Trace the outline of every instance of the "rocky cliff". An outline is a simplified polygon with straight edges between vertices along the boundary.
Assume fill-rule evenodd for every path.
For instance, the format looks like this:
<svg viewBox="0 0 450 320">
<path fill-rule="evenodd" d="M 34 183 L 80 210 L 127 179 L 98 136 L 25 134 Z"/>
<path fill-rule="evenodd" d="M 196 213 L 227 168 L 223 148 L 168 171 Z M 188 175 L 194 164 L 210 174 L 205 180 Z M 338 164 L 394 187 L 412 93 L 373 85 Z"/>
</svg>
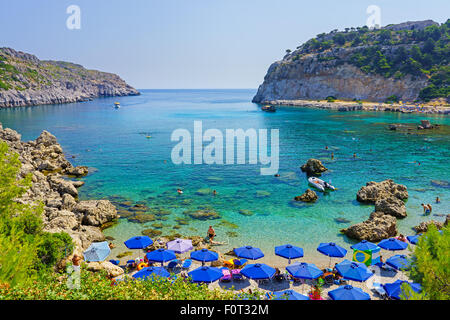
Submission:
<svg viewBox="0 0 450 320">
<path fill-rule="evenodd" d="M 257 103 L 272 102 L 278 100 L 315 99 L 324 99 L 331 96 L 340 99 L 378 101 L 384 101 L 390 98 L 405 101 L 411 101 L 421 98 L 427 100 L 442 97 L 448 99 L 449 66 L 448 55 L 450 48 L 448 41 L 449 22 L 440 25 L 435 22 L 429 21 L 411 22 L 388 26 L 380 29 L 371 30 L 366 27 L 358 28 L 346 28 L 346 31 L 339 32 L 335 30 L 328 34 L 322 34 L 300 46 L 292 53 L 289 49 L 283 59 L 271 65 L 253 101 Z"/>
<path fill-rule="evenodd" d="M 104 96 L 115 96 L 138 95 L 138 91 L 127 84 L 118 75 L 92 70 L 88 70 L 79 65 L 67 62 L 57 61 L 46 61 L 40 60 L 35 56 L 27 53 L 19 52 L 9 48 L 0 48 L 0 108 L 27 106 L 85 101 Z"/>
<path fill-rule="evenodd" d="M 44 212 L 42 217 L 44 225 L 44 231 L 51 232 L 67 232 L 72 238 L 75 245 L 75 251 L 79 256 L 93 241 L 104 241 L 105 239 L 100 227 L 117 219 L 118 217 L 116 208 L 107 200 L 96 200 L 78 201 L 78 188 L 83 185 L 83 181 L 75 181 L 67 179 L 68 177 L 81 176 L 87 173 L 86 167 L 73 167 L 65 157 L 62 149 L 54 136 L 45 130 L 36 140 L 27 142 L 21 141 L 21 135 L 12 129 L 2 127 L 0 122 L 0 142 L 4 141 L 8 144 L 9 150 L 18 153 L 22 165 L 20 173 L 20 179 L 28 174 L 32 174 L 32 186 L 21 199 L 16 200 L 24 203 L 33 204 L 44 203 Z"/>
</svg>

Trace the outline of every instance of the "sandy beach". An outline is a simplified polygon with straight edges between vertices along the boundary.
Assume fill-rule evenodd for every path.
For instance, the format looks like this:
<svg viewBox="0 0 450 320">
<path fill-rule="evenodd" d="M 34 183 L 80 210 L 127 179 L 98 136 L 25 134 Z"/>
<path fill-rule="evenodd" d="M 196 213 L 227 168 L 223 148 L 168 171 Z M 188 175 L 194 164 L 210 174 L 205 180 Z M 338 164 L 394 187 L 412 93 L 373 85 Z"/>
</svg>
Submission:
<svg viewBox="0 0 450 320">
<path fill-rule="evenodd" d="M 302 294 L 307 295 L 310 291 L 312 285 L 317 282 L 314 280 L 307 280 L 291 281 L 285 280 L 281 281 L 277 281 L 273 279 L 261 282 L 245 278 L 244 280 L 238 281 L 225 282 L 217 281 L 208 285 L 209 289 L 231 290 L 237 293 L 243 292 L 248 293 L 250 289 L 252 292 L 259 291 L 263 293 L 267 293 L 286 290 L 290 289 Z M 373 283 L 382 283 L 380 284 L 392 283 L 398 280 L 411 281 L 405 272 L 392 270 L 382 270 L 377 266 L 370 266 L 369 269 L 375 274 L 365 282 L 349 281 L 348 284 L 360 288 L 365 292 L 370 294 L 372 300 L 380 300 L 380 296 L 375 293 L 372 289 Z M 345 258 L 331 258 L 324 256 L 305 257 L 291 260 L 291 264 L 297 262 L 302 262 L 313 263 L 321 270 L 329 267 L 333 268 L 334 264 L 342 262 L 346 259 L 351 260 L 352 252 L 350 249 Z M 247 264 L 260 263 L 264 263 L 275 268 L 279 268 L 283 275 L 287 273 L 286 268 L 288 265 L 288 260 L 274 255 L 275 254 L 269 254 L 262 258 L 254 261 L 249 260 Z M 409 255 L 411 246 L 408 249 L 400 251 L 389 251 L 381 249 L 381 255 L 385 261 L 392 256 L 400 254 Z M 322 285 L 321 297 L 325 300 L 330 300 L 328 292 L 338 288 L 337 284 L 329 285 Z M 201 266 L 201 263 L 194 260 L 187 273 Z M 181 260 L 189 258 L 189 252 L 178 255 Z M 179 268 L 169 271 L 179 275 L 184 271 Z M 131 276 L 137 271 L 118 277 L 118 279 Z M 122 258 L 121 264 L 125 262 L 126 258 Z M 211 263 L 205 263 L 208 267 Z"/>
<path fill-rule="evenodd" d="M 345 101 L 337 100 L 333 102 L 329 102 L 325 100 L 305 100 L 275 100 L 265 101 L 261 104 L 277 105 L 282 106 L 299 107 L 314 108 L 344 111 L 385 111 L 406 113 L 429 114 L 436 114 L 445 115 L 450 114 L 450 106 L 444 102 L 440 103 L 415 104 L 413 103 L 396 103 L 390 104 L 378 102 L 365 102 L 359 103 L 355 101 Z"/>
</svg>

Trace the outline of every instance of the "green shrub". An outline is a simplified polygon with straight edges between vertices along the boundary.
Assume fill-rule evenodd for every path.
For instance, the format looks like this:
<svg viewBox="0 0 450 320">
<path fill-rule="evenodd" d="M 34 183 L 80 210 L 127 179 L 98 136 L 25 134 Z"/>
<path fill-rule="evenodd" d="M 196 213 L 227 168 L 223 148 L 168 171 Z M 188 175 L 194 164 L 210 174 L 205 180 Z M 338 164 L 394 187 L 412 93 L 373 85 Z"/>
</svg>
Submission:
<svg viewBox="0 0 450 320">
<path fill-rule="evenodd" d="M 415 293 L 407 288 L 404 288 L 403 298 L 426 300 L 450 300 L 450 259 L 449 255 L 450 245 L 450 228 L 447 226 L 442 229 L 442 234 L 438 232 L 437 228 L 434 224 L 430 224 L 427 232 L 419 238 L 419 242 L 415 247 L 413 253 L 411 267 L 409 273 L 410 278 L 414 281 L 422 285 L 422 293 Z"/>
</svg>

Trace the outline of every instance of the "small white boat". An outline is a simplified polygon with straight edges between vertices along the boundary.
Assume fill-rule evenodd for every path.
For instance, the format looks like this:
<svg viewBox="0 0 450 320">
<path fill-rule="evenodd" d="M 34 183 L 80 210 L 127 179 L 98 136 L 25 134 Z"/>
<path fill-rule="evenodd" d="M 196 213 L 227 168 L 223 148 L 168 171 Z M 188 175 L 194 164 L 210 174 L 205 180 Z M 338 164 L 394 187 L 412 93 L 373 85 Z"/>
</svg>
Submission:
<svg viewBox="0 0 450 320">
<path fill-rule="evenodd" d="M 119 102 L 115 102 L 114 104 L 114 108 L 118 109 L 119 107 L 120 109 L 120 103 Z"/>
<path fill-rule="evenodd" d="M 318 178 L 314 177 L 310 177 L 309 179 L 308 177 L 308 181 L 311 186 L 316 188 L 323 192 L 324 192 L 327 190 L 336 190 L 336 188 L 330 184 Z"/>
</svg>

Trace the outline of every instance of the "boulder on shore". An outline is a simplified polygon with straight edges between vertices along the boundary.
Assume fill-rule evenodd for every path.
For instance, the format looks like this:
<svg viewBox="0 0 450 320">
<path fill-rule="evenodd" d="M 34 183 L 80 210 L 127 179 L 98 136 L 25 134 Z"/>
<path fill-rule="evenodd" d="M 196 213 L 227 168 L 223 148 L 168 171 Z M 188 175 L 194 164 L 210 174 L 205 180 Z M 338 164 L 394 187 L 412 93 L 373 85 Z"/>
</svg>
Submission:
<svg viewBox="0 0 450 320">
<path fill-rule="evenodd" d="M 293 199 L 296 201 L 311 202 L 315 202 L 318 198 L 317 194 L 312 190 L 311 189 L 307 189 L 305 193 L 300 196 L 297 196 Z"/>
<path fill-rule="evenodd" d="M 106 223 L 118 218 L 117 213 L 115 206 L 111 204 L 110 200 L 88 200 L 84 201 L 80 201 L 73 209 L 74 212 L 78 213 L 83 215 L 82 222 L 86 225 L 96 226 L 98 227 Z"/>
<path fill-rule="evenodd" d="M 422 222 L 418 225 L 412 228 L 418 233 L 423 233 L 428 231 L 428 227 L 432 224 L 433 224 L 438 228 L 436 229 L 440 230 L 445 226 L 447 226 L 450 221 L 450 214 L 447 214 L 445 222 L 440 222 L 433 220 Z"/>
<path fill-rule="evenodd" d="M 396 218 L 393 216 L 384 214 L 383 212 L 372 212 L 370 216 L 366 221 L 362 222 L 341 230 L 341 232 L 348 236 L 350 238 L 360 240 L 365 240 L 375 242 L 395 236 L 397 233 Z"/>
<path fill-rule="evenodd" d="M 396 184 L 393 180 L 390 179 L 379 182 L 370 181 L 357 192 L 357 200 L 361 202 L 368 203 L 374 203 L 378 200 L 393 197 L 402 200 L 408 199 L 408 194 L 406 186 L 400 184 Z"/>
<path fill-rule="evenodd" d="M 321 162 L 320 160 L 311 158 L 313 159 L 309 159 L 306 164 L 302 165 L 301 168 L 302 172 L 306 172 L 309 175 L 316 175 L 320 176 L 322 172 L 324 172 L 328 170 Z"/>
</svg>

